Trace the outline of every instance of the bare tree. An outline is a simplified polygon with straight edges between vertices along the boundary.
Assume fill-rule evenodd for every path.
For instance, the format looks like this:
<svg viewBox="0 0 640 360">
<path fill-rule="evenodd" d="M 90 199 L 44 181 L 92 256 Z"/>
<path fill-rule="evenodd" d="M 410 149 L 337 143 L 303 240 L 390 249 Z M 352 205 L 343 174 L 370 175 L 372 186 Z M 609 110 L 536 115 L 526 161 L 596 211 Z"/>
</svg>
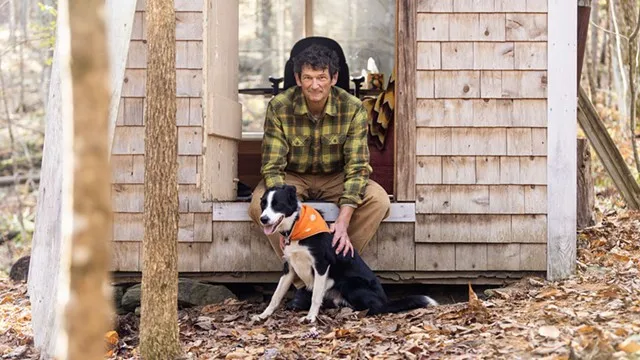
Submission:
<svg viewBox="0 0 640 360">
<path fill-rule="evenodd" d="M 60 357 L 68 359 L 100 359 L 104 357 L 104 334 L 108 331 L 112 314 L 112 301 L 104 289 L 109 289 L 109 278 L 110 246 L 112 227 L 111 186 L 108 146 L 108 126 L 110 93 L 106 27 L 103 14 L 105 0 L 61 0 L 61 22 L 68 21 L 68 38 L 63 35 L 57 41 L 70 41 L 70 49 L 65 46 L 60 48 L 70 50 L 69 62 L 61 67 L 63 106 L 66 139 L 62 154 L 70 180 L 63 189 L 63 243 L 68 251 L 63 251 L 65 271 L 69 271 L 69 292 L 64 308 L 64 330 L 66 342 L 66 354 Z"/>
<path fill-rule="evenodd" d="M 636 76 L 638 69 L 638 57 L 640 48 L 637 41 L 638 36 L 640 29 L 640 13 L 636 1 L 634 0 L 625 3 L 625 13 L 629 31 L 631 32 L 628 38 L 627 54 L 628 60 L 629 85 L 630 93 L 630 104 L 629 119 L 630 139 L 636 168 L 640 173 L 640 158 L 638 152 L 635 136 L 637 107 Z M 632 16 L 638 13 L 634 25 Z"/>
<path fill-rule="evenodd" d="M 181 355 L 177 314 L 177 292 L 178 284 L 177 261 L 178 203 L 177 178 L 177 131 L 176 126 L 175 13 L 173 0 L 148 0 L 146 14 L 148 54 L 147 76 L 146 80 L 145 141 L 144 223 L 141 308 L 140 353 L 144 359 L 172 359 Z"/>
</svg>

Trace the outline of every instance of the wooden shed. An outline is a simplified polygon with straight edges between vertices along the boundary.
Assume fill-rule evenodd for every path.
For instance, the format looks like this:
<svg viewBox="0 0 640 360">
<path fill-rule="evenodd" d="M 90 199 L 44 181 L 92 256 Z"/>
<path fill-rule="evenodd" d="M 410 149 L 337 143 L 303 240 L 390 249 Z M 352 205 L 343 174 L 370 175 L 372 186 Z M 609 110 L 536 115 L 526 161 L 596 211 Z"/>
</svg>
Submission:
<svg viewBox="0 0 640 360">
<path fill-rule="evenodd" d="M 364 253 L 365 260 L 385 281 L 452 283 L 463 282 L 498 283 L 534 272 L 555 279 L 567 277 L 575 267 L 576 157 L 576 0 L 397 0 L 395 112 L 393 151 L 392 212 Z M 189 276 L 218 281 L 275 281 L 282 267 L 263 234 L 247 217 L 248 202 L 236 200 L 236 181 L 260 175 L 238 171 L 239 165 L 257 161 L 260 139 L 241 139 L 241 106 L 238 100 L 238 3 L 215 0 L 176 0 L 177 20 L 177 108 L 180 218 L 178 238 L 179 270 Z M 114 228 L 112 269 L 121 281 L 138 275 L 142 266 L 144 154 L 144 115 L 146 51 L 144 1 L 138 1 L 133 20 L 113 137 L 112 154 Z M 315 204 L 326 209 L 330 217 L 338 211 L 333 204 Z"/>
</svg>

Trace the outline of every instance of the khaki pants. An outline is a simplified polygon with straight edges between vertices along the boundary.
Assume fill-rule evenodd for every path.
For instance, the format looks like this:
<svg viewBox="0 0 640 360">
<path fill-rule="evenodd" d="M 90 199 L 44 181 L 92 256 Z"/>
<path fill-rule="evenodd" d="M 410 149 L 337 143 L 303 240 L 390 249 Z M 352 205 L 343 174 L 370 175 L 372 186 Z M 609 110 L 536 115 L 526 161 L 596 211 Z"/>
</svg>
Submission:
<svg viewBox="0 0 640 360">
<path fill-rule="evenodd" d="M 390 202 L 388 195 L 384 189 L 373 180 L 369 180 L 365 190 L 363 202 L 353 213 L 347 232 L 355 250 L 361 253 L 365 247 L 374 236 L 381 222 L 389 216 Z M 285 183 L 296 187 L 298 196 L 302 201 L 313 200 L 319 200 L 337 203 L 343 191 L 344 177 L 343 173 L 324 175 L 317 175 L 301 174 L 285 172 Z M 264 179 L 257 185 L 252 194 L 252 198 L 249 210 L 249 215 L 256 224 L 261 225 L 259 220 L 261 213 L 260 200 L 265 191 Z M 284 257 L 279 244 L 280 234 L 273 234 L 268 237 L 272 247 L 279 257 Z M 294 284 L 296 288 L 300 288 L 304 285 L 300 279 L 296 277 Z"/>
</svg>

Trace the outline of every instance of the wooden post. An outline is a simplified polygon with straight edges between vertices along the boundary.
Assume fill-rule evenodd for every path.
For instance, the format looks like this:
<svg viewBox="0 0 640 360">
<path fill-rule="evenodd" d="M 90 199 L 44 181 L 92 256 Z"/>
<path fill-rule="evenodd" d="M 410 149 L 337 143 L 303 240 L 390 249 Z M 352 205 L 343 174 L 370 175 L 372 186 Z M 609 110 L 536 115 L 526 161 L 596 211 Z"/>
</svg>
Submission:
<svg viewBox="0 0 640 360">
<path fill-rule="evenodd" d="M 394 72 L 396 81 L 396 99 L 394 119 L 398 119 L 395 123 L 395 179 L 394 183 L 395 189 L 395 198 L 399 201 L 415 201 L 416 151 L 416 57 L 417 48 L 416 37 L 416 22 L 417 8 L 416 1 L 410 0 L 397 0 L 396 60 Z"/>
<path fill-rule="evenodd" d="M 547 278 L 551 280 L 565 279 L 574 273 L 576 262 L 576 147 L 577 130 L 575 125 L 577 88 L 566 85 L 576 83 L 577 52 L 577 25 L 576 0 L 548 0 L 548 80 L 547 175 L 548 180 L 547 193 Z"/>
<path fill-rule="evenodd" d="M 578 15 L 578 52 L 577 75 L 577 86 L 579 86 L 582 69 L 587 37 L 588 33 L 589 24 L 591 9 L 591 0 L 578 0 L 577 17 Z"/>
<path fill-rule="evenodd" d="M 34 343 L 44 357 L 53 356 L 59 331 L 61 327 L 62 314 L 56 310 L 60 277 L 61 245 L 62 241 L 61 224 L 63 174 L 67 176 L 60 165 L 62 161 L 62 106 L 60 74 L 61 66 L 65 59 L 60 48 L 64 37 L 59 30 L 62 22 L 58 21 L 58 31 L 50 82 L 45 121 L 45 138 L 36 215 L 35 229 L 32 242 L 31 258 L 29 270 L 28 288 L 31 305 L 32 318 L 31 322 L 34 336 Z M 109 41 L 112 49 L 125 49 L 121 51 L 109 51 L 109 59 L 112 73 L 124 73 L 124 69 L 135 10 L 136 0 L 107 0 L 105 8 Z M 118 101 L 112 101 L 110 105 L 110 113 L 117 114 Z M 113 88 L 118 82 L 111 82 L 111 92 L 119 94 L 120 90 Z M 115 127 L 115 115 L 109 119 Z"/>
<path fill-rule="evenodd" d="M 582 229 L 595 224 L 594 215 L 593 213 L 595 204 L 594 185 L 593 178 L 591 172 L 591 154 L 588 140 L 580 137 L 577 141 L 577 225 L 577 229 Z"/>
<path fill-rule="evenodd" d="M 583 88 L 579 87 L 578 116 L 578 122 L 586 135 L 613 181 L 629 208 L 636 210 L 640 209 L 640 188 L 637 183 L 612 139 Z"/>
</svg>

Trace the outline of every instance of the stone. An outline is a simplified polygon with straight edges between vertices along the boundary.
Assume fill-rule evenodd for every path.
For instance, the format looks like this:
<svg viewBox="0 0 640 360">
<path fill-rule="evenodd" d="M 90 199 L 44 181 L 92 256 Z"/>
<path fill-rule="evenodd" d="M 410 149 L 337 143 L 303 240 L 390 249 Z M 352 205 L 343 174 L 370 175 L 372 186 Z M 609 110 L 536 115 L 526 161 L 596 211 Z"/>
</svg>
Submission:
<svg viewBox="0 0 640 360">
<path fill-rule="evenodd" d="M 178 302 L 180 306 L 184 307 L 199 306 L 218 303 L 230 298 L 236 299 L 236 296 L 228 289 L 222 285 L 218 285 L 208 284 L 185 278 L 179 279 L 178 298 Z"/>
<path fill-rule="evenodd" d="M 194 280 L 180 277 L 178 285 L 178 303 L 180 307 L 188 307 L 199 306 L 218 303 L 230 298 L 236 299 L 235 295 L 223 285 L 216 285 L 204 283 Z M 140 307 L 141 284 L 137 284 L 127 289 L 122 298 L 120 306 L 123 310 L 130 311 L 135 311 L 136 307 Z"/>
<path fill-rule="evenodd" d="M 10 276 L 11 280 L 16 281 L 28 281 L 28 275 L 30 263 L 30 256 L 23 256 L 14 263 L 11 267 L 10 272 Z"/>
</svg>

